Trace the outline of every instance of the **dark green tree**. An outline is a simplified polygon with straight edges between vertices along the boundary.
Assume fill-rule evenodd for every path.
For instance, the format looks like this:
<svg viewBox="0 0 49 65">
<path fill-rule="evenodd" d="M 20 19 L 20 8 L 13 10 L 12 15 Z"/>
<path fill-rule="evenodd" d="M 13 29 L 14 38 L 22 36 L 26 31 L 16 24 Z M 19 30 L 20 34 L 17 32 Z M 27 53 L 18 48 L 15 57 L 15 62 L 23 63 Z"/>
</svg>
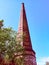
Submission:
<svg viewBox="0 0 49 65">
<path fill-rule="evenodd" d="M 0 30 L 3 25 L 3 21 L 5 20 L 0 20 Z"/>
</svg>

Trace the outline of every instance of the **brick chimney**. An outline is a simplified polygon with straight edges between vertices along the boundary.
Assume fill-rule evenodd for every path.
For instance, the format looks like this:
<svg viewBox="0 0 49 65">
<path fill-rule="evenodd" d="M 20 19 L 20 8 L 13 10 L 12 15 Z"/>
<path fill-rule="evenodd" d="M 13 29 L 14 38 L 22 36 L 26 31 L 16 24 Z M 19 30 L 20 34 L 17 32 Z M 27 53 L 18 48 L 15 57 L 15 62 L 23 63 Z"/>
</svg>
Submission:
<svg viewBox="0 0 49 65">
<path fill-rule="evenodd" d="M 23 34 L 23 38 L 21 43 L 20 44 L 24 47 L 25 51 L 25 59 L 24 57 L 25 61 L 24 64 L 27 65 L 36 65 L 36 61 L 35 52 L 32 48 L 30 36 L 28 25 L 26 15 L 24 4 L 25 3 L 22 3 L 20 15 L 20 20 L 18 30 L 18 37 L 21 37 Z"/>
</svg>

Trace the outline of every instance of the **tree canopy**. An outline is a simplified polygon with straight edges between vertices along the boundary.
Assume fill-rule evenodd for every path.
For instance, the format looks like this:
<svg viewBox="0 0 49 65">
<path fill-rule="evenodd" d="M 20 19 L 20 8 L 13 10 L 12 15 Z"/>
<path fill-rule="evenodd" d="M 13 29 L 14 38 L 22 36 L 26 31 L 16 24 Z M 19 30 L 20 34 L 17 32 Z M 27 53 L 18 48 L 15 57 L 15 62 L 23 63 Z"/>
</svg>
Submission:
<svg viewBox="0 0 49 65">
<path fill-rule="evenodd" d="M 6 63 L 11 61 L 14 60 L 15 64 L 17 63 L 18 65 L 22 65 L 23 64 L 23 56 L 22 56 L 18 58 L 16 56 L 19 54 L 20 54 L 20 53 L 23 54 L 24 51 L 24 48 L 20 44 L 21 41 L 18 40 L 16 40 L 17 32 L 13 30 L 12 28 L 2 28 L 0 27 L 0 58 L 4 59 L 5 60 L 4 62 L 6 61 Z M 2 20 L 0 22 L 3 24 Z M 1 61 L 0 64 L 2 64 Z M 0 26 L 1 26 L 1 25 Z M 21 64 L 20 64 L 21 63 Z"/>
</svg>

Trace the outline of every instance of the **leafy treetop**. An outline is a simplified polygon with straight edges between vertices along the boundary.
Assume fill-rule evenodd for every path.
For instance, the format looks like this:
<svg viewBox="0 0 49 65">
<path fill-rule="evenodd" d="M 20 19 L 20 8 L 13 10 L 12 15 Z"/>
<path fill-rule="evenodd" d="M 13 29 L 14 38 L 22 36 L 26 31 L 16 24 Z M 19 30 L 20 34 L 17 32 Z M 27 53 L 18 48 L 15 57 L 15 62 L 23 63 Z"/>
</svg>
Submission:
<svg viewBox="0 0 49 65">
<path fill-rule="evenodd" d="M 20 54 L 20 53 L 23 54 L 24 52 L 24 48 L 20 45 L 21 41 L 18 40 L 16 40 L 17 32 L 15 31 L 11 28 L 1 28 L 0 31 L 0 57 L 5 60 L 6 60 L 6 62 L 10 61 L 9 62 L 13 60 L 16 62 L 17 60 L 18 65 L 20 64 L 21 65 L 22 64 L 23 65 L 22 63 L 23 61 L 23 59 L 22 61 L 23 57 L 18 59 L 14 56 L 16 56 Z M 21 38 L 19 39 L 21 40 Z M 21 60 L 21 64 L 20 63 Z M 2 19 L 2 21 L 3 21 L 3 20 Z"/>
</svg>

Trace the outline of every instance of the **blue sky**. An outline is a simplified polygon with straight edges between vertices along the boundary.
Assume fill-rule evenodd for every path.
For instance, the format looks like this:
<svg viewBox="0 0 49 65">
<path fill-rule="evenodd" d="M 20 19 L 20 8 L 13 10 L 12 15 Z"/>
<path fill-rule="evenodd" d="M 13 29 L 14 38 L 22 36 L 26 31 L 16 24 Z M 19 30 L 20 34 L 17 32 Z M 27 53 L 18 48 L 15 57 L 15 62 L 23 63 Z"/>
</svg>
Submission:
<svg viewBox="0 0 49 65">
<path fill-rule="evenodd" d="M 42 63 L 43 61 L 41 62 L 41 60 L 43 60 L 44 57 L 46 59 L 48 60 L 49 59 L 49 0 L 0 0 L 0 19 L 3 19 L 4 20 L 4 25 L 5 27 L 9 27 L 9 26 L 12 27 L 15 30 L 17 31 L 20 17 L 21 3 L 24 2 L 25 5 L 25 9 L 26 9 L 27 20 L 28 20 L 29 30 L 30 30 L 30 36 L 31 36 L 32 46 L 36 53 L 37 61 L 39 65 L 40 65 L 40 62 Z M 45 60 L 44 63 L 47 61 Z M 39 59 L 41 59 L 39 62 Z M 43 64 L 44 65 L 44 64 Z"/>
</svg>

